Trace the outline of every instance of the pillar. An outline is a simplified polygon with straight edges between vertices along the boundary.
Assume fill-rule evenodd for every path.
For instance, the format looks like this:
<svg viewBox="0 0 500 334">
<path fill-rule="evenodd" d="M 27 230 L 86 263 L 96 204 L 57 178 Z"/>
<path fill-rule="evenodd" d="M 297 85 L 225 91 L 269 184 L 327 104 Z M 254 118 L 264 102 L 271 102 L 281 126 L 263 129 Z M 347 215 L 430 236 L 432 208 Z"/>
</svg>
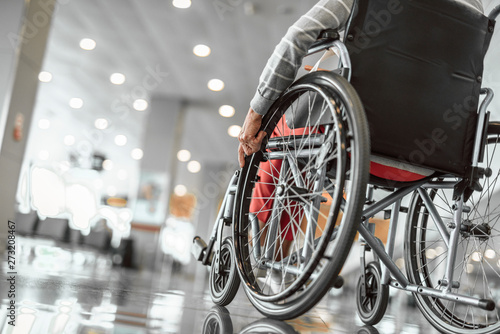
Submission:
<svg viewBox="0 0 500 334">
<path fill-rule="evenodd" d="M 0 6 L 2 20 L 7 16 L 13 15 L 6 22 L 10 22 L 8 30 L 2 39 L 2 57 L 11 61 L 6 63 L 1 62 L 1 74 L 10 71 L 4 67 L 9 65 L 12 69 L 11 79 L 4 83 L 0 97 L 4 101 L 0 116 L 0 182 L 1 186 L 0 199 L 0 253 L 4 251 L 5 247 L 7 228 L 7 220 L 14 220 L 16 208 L 16 194 L 19 177 L 28 138 L 27 132 L 30 127 L 38 85 L 38 76 L 42 65 L 56 0 L 27 0 L 25 1 L 3 1 Z M 19 4 L 24 5 L 23 11 L 20 16 Z"/>
<path fill-rule="evenodd" d="M 140 173 L 145 175 L 149 174 L 153 176 L 157 176 L 158 180 L 162 177 L 166 182 L 161 185 L 162 188 L 157 210 L 162 210 L 166 215 L 168 212 L 169 197 L 172 191 L 172 181 L 175 173 L 176 153 L 178 149 L 180 136 L 176 133 L 181 131 L 182 127 L 184 103 L 178 99 L 162 96 L 157 96 L 153 95 L 150 100 L 150 107 L 148 116 L 143 134 L 143 143 L 142 147 L 144 154 L 140 164 Z M 143 262 L 142 265 L 151 268 L 161 268 L 161 262 L 163 258 L 158 240 L 159 235 L 153 240 L 147 235 L 134 234 L 132 230 L 132 236 L 134 239 L 134 250 L 141 253 L 136 254 L 136 259 L 148 259 L 147 264 Z M 144 224 L 161 226 L 165 221 L 165 215 L 159 220 L 148 220 L 148 216 L 143 207 L 137 203 L 134 216 L 134 222 Z M 157 215 L 154 219 L 158 219 Z"/>
</svg>

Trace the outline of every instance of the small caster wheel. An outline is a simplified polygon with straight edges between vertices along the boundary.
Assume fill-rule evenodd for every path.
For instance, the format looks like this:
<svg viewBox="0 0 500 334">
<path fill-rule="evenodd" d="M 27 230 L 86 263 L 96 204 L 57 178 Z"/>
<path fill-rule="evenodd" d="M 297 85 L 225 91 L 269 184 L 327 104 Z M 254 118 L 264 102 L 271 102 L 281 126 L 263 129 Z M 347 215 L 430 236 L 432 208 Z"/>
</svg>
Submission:
<svg viewBox="0 0 500 334">
<path fill-rule="evenodd" d="M 388 304 L 389 294 L 389 286 L 381 284 L 381 270 L 379 264 L 376 262 L 370 262 L 365 269 L 365 280 L 361 276 L 359 280 L 356 291 L 356 301 L 359 318 L 367 325 L 375 325 L 383 318 Z"/>
<path fill-rule="evenodd" d="M 210 310 L 205 319 L 203 326 L 202 334 L 233 334 L 233 326 L 229 311 L 224 307 L 218 306 L 216 305 Z"/>
<path fill-rule="evenodd" d="M 233 300 L 239 288 L 240 280 L 237 270 L 235 260 L 233 243 L 231 238 L 226 238 L 223 242 L 220 253 L 213 256 L 209 279 L 209 286 L 211 298 L 214 303 L 220 306 L 226 306 Z"/>
</svg>

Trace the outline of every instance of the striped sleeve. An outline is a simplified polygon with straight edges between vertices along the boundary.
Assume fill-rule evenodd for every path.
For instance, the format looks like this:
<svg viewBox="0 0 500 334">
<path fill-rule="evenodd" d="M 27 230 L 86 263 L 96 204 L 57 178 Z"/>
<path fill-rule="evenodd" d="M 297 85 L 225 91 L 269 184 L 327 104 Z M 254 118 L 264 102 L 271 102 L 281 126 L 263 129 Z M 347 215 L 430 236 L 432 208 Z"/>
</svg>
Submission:
<svg viewBox="0 0 500 334">
<path fill-rule="evenodd" d="M 333 28 L 339 28 L 343 27 L 349 16 L 353 0 L 321 0 L 310 10 L 289 28 L 286 34 L 276 47 L 260 77 L 257 91 L 250 104 L 253 110 L 259 114 L 264 115 L 272 104 L 279 96 L 293 81 L 301 64 L 303 59 L 312 43 L 314 43 L 322 30 Z"/>
</svg>

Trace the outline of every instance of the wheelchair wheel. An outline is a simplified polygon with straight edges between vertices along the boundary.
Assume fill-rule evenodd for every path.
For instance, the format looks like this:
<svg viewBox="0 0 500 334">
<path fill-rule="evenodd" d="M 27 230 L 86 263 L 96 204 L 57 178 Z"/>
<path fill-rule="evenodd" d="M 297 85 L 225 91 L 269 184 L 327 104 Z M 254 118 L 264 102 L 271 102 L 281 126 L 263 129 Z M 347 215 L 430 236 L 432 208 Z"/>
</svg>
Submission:
<svg viewBox="0 0 500 334">
<path fill-rule="evenodd" d="M 205 319 L 203 325 L 202 334 L 233 334 L 233 326 L 229 311 L 224 307 L 218 306 L 216 305 L 210 310 Z"/>
<path fill-rule="evenodd" d="M 383 317 L 387 308 L 389 297 L 389 286 L 381 284 L 382 278 L 380 266 L 377 262 L 370 262 L 365 269 L 365 280 L 361 276 L 359 280 L 356 291 L 356 303 L 359 317 L 366 325 L 376 325 Z"/>
<path fill-rule="evenodd" d="M 468 209 L 462 215 L 462 223 L 453 276 L 455 281 L 452 292 L 498 301 L 500 284 L 500 200 L 498 192 L 500 170 L 500 126 L 491 122 L 488 131 L 487 144 L 484 149 L 484 159 L 480 167 L 492 169 L 491 177 L 484 176 L 480 181 L 483 190 L 474 192 L 470 198 L 464 205 Z M 412 283 L 434 288 L 440 287 L 445 270 L 446 262 L 448 255 L 446 246 L 442 240 L 420 196 L 416 191 L 411 201 L 406 230 L 406 263 L 408 278 Z M 418 307 L 430 323 L 440 331 L 448 333 L 500 333 L 500 317 L 497 310 L 488 311 L 459 303 L 421 295 L 414 294 Z M 429 194 L 445 225 L 452 221 L 453 214 L 452 203 L 453 189 L 427 189 Z M 446 178 L 442 181 L 454 181 Z"/>
<path fill-rule="evenodd" d="M 376 328 L 369 325 L 362 327 L 355 333 L 358 334 L 379 334 L 379 332 Z"/>
<path fill-rule="evenodd" d="M 234 250 L 231 238 L 225 238 L 221 247 L 220 254 L 213 256 L 209 279 L 209 288 L 212 301 L 219 306 L 226 306 L 233 300 L 238 290 L 240 282 L 240 279 L 237 273 L 234 261 Z M 218 264 L 220 268 L 216 268 Z"/>
<path fill-rule="evenodd" d="M 244 327 L 238 334 L 254 334 L 258 333 L 273 334 L 298 334 L 298 332 L 290 325 L 285 322 L 279 320 L 264 318 L 266 319 L 261 319 L 254 322 Z"/>
<path fill-rule="evenodd" d="M 239 273 L 248 298 L 261 313 L 269 317 L 283 320 L 297 317 L 313 307 L 323 296 L 335 281 L 349 252 L 359 223 L 365 195 L 369 164 L 369 134 L 363 107 L 355 90 L 343 77 L 329 72 L 316 72 L 305 76 L 292 85 L 273 105 L 263 119 L 262 128 L 267 134 L 262 150 L 247 158 L 239 180 L 235 204 L 234 242 Z"/>
</svg>

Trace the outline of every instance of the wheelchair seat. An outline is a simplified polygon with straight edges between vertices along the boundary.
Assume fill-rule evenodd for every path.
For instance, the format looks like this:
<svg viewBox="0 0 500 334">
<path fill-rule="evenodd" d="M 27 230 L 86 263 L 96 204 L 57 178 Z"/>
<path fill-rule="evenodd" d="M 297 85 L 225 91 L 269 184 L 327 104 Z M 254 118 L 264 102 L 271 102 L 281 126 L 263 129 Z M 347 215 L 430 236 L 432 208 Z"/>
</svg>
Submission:
<svg viewBox="0 0 500 334">
<path fill-rule="evenodd" d="M 369 123 L 372 154 L 372 175 L 379 178 L 407 182 L 427 177 L 435 172 L 463 176 L 470 165 L 476 132 L 477 114 L 483 69 L 483 59 L 490 42 L 495 22 L 469 6 L 450 0 L 356 0 L 348 24 L 344 41 L 349 51 L 352 64 L 351 82 L 362 100 Z"/>
<path fill-rule="evenodd" d="M 390 159 L 378 156 L 371 156 L 370 170 L 371 182 L 381 186 L 389 185 L 387 181 L 390 181 L 391 186 L 404 186 L 415 181 L 419 181 L 432 175 L 441 174 L 434 171 L 434 170 L 400 162 L 393 159 Z"/>
</svg>

